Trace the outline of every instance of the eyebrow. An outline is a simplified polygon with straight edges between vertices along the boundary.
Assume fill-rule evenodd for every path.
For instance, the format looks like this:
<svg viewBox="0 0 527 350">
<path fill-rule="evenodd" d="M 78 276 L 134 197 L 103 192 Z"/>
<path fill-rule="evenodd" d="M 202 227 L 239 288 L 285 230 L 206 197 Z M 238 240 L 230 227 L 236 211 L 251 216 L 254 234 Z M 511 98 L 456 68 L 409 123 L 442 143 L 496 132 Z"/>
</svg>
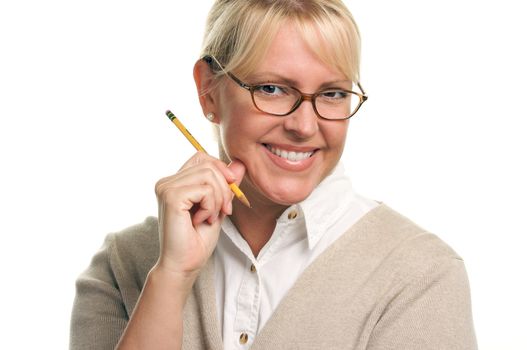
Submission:
<svg viewBox="0 0 527 350">
<path fill-rule="evenodd" d="M 270 82 L 281 83 L 295 87 L 298 87 L 300 81 L 288 78 L 276 73 L 270 72 L 260 72 L 258 73 L 252 74 L 247 77 L 250 84 L 260 84 L 266 82 Z M 337 80 L 325 82 L 319 85 L 319 89 L 322 89 L 334 86 L 338 84 L 346 83 L 345 84 L 353 85 L 353 81 L 341 79 L 343 80 Z"/>
</svg>

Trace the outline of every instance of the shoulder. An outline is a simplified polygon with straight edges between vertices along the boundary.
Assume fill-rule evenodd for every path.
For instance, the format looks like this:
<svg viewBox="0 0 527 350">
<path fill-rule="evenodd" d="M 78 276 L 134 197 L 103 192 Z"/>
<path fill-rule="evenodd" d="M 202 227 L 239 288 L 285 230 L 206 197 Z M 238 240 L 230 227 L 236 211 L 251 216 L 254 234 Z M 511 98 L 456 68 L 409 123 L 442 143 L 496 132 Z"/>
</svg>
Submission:
<svg viewBox="0 0 527 350">
<path fill-rule="evenodd" d="M 447 259 L 448 260 L 461 260 L 461 257 L 445 242 L 437 235 L 423 228 L 405 216 L 385 205 L 381 203 L 380 210 L 376 212 L 379 231 L 382 235 L 379 239 L 384 239 L 393 245 L 394 253 L 398 253 L 408 259 L 410 263 L 425 260 L 430 261 Z"/>
<path fill-rule="evenodd" d="M 464 324 L 468 324 L 470 317 L 470 293 L 468 279 L 462 258 L 446 243 L 436 235 L 428 231 L 383 203 L 369 212 L 346 233 L 326 261 L 329 267 L 324 267 L 327 278 L 326 284 L 332 283 L 333 294 L 339 293 L 358 301 L 366 314 L 384 315 L 388 309 L 393 310 L 397 317 L 412 304 L 417 313 L 433 312 L 440 309 L 454 312 L 452 317 L 462 315 Z M 441 308 L 441 305 L 456 305 L 457 311 Z M 350 301 L 350 305 L 358 304 Z"/>
<path fill-rule="evenodd" d="M 117 232 L 111 233 L 107 236 L 103 249 L 107 251 L 109 263 L 116 276 L 115 277 L 122 283 L 131 283 L 135 286 L 141 288 L 145 281 L 148 273 L 157 260 L 159 253 L 159 246 L 158 223 L 157 218 L 153 217 L 148 217 L 142 222 L 134 225 Z"/>
<path fill-rule="evenodd" d="M 423 228 L 408 218 L 381 202 L 377 207 L 373 209 L 361 218 L 361 219 L 355 226 L 351 228 L 349 233 L 353 240 L 361 240 L 367 243 L 376 245 L 387 253 L 391 253 L 401 250 L 408 254 L 426 255 L 431 258 L 442 257 L 446 257 L 460 259 L 459 255 L 447 244 L 436 235 Z"/>
<path fill-rule="evenodd" d="M 369 218 L 369 226 L 365 230 L 371 229 L 369 237 L 372 241 L 376 241 L 382 251 L 371 270 L 369 277 L 376 285 L 368 290 L 376 299 L 374 308 L 375 320 L 375 328 L 372 332 L 369 344 L 375 349 L 396 348 L 403 348 L 411 342 L 415 348 L 436 348 L 440 345 L 452 349 L 470 349 L 477 347 L 473 328 L 471 306 L 470 289 L 464 263 L 461 257 L 446 243 L 436 235 L 429 232 L 385 205 L 381 205 Z"/>
<path fill-rule="evenodd" d="M 107 235 L 103 245 L 93 257 L 89 266 L 78 278 L 76 282 L 76 293 L 72 315 L 72 344 L 86 344 L 87 348 L 93 348 L 94 339 L 100 337 L 99 341 L 105 341 L 109 339 L 100 338 L 102 328 L 108 334 L 112 333 L 115 337 L 112 341 L 117 342 L 119 335 L 123 330 L 139 296 L 149 271 L 157 260 L 159 249 L 156 218 L 148 217 L 141 223 Z"/>
<path fill-rule="evenodd" d="M 153 217 L 147 217 L 143 222 L 130 226 L 118 232 L 111 233 L 108 237 L 112 245 L 114 250 L 125 252 L 131 256 L 138 257 L 144 255 L 152 250 L 157 251 L 159 248 L 158 223 L 157 218 Z"/>
<path fill-rule="evenodd" d="M 461 258 L 451 247 L 435 234 L 431 233 L 385 204 L 381 203 L 361 218 L 343 237 L 336 253 L 341 258 L 353 264 L 361 260 L 360 266 L 364 268 L 366 273 L 382 274 L 385 279 L 394 282 L 398 281 L 407 283 L 411 280 L 427 274 L 436 273 L 443 269 L 453 268 L 458 269 L 464 269 L 463 262 Z"/>
</svg>

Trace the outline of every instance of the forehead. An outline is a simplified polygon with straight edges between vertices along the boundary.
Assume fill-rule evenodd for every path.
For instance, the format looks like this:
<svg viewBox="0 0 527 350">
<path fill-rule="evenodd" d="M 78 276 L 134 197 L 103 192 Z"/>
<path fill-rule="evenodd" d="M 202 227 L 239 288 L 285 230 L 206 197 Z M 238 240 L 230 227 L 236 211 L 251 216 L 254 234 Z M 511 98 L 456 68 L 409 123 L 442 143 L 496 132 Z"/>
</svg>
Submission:
<svg viewBox="0 0 527 350">
<path fill-rule="evenodd" d="M 288 22 L 281 27 L 269 44 L 268 48 L 254 68 L 251 76 L 269 74 L 281 76 L 293 81 L 301 81 L 307 84 L 315 81 L 320 84 L 320 80 L 327 81 L 339 81 L 348 80 L 346 76 L 335 67 L 324 61 L 317 55 L 313 49 L 313 43 L 316 45 L 321 39 L 316 33 L 313 35 L 312 42 L 308 43 L 305 33 L 300 31 L 296 24 Z"/>
</svg>

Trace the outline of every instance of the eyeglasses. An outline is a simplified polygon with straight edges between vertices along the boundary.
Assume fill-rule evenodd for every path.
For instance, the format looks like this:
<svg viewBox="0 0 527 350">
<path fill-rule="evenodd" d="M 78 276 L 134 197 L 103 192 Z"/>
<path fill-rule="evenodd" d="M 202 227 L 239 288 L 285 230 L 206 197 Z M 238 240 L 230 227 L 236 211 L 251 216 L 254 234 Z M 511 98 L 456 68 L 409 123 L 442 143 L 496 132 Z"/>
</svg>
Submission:
<svg viewBox="0 0 527 350">
<path fill-rule="evenodd" d="M 251 85 L 243 82 L 231 73 L 226 71 L 221 63 L 213 55 L 207 55 L 202 58 L 211 68 L 214 72 L 218 70 L 215 65 L 241 87 L 250 92 L 254 106 L 260 111 L 275 116 L 285 116 L 291 114 L 300 106 L 303 101 L 311 101 L 314 110 L 317 116 L 323 119 L 330 120 L 343 120 L 351 118 L 368 98 L 361 85 L 357 82 L 360 93 L 354 91 L 338 88 L 330 88 L 311 94 L 304 93 L 294 87 L 276 83 L 270 83 Z"/>
</svg>

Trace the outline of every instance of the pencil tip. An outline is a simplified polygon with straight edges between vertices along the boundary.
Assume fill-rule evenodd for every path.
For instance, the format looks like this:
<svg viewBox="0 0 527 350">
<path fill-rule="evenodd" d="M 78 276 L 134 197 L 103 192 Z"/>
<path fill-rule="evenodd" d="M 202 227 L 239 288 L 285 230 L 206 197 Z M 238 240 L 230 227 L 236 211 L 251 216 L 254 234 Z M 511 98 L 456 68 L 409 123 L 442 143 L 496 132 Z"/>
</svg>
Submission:
<svg viewBox="0 0 527 350">
<path fill-rule="evenodd" d="M 246 195 L 241 195 L 243 196 L 238 197 L 241 202 L 245 205 L 250 208 L 252 208 L 249 201 L 248 200 L 245 196 Z"/>
</svg>

